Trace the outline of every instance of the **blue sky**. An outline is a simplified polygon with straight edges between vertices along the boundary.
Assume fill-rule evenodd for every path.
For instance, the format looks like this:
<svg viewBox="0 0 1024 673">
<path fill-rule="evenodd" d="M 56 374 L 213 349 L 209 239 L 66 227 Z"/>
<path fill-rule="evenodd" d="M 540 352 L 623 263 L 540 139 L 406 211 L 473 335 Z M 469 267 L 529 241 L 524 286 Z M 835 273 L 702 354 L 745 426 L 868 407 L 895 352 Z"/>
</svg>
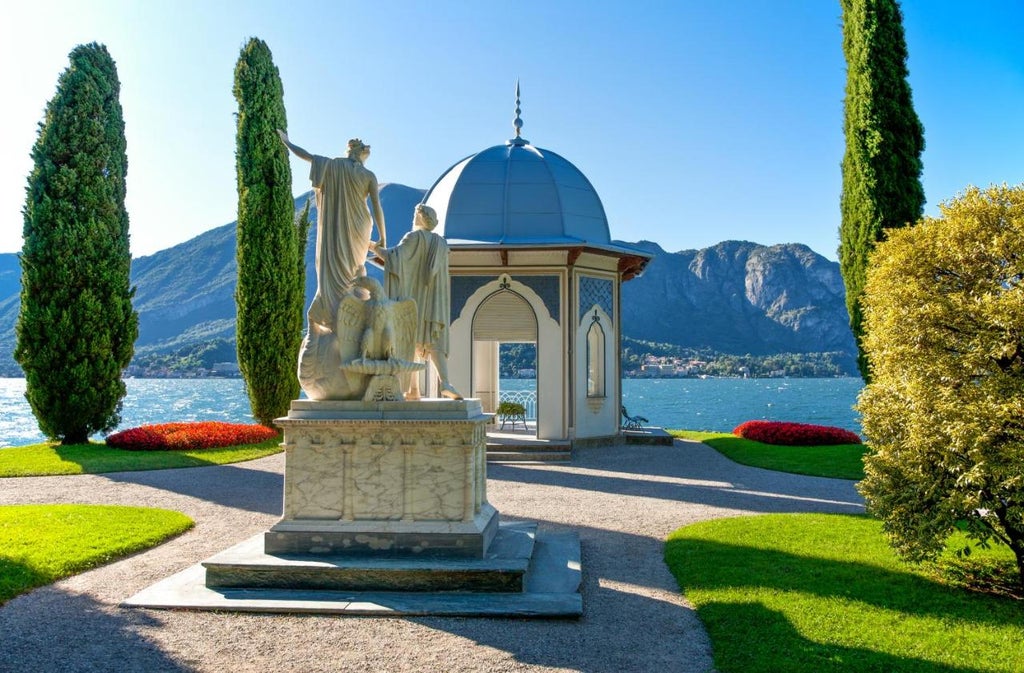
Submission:
<svg viewBox="0 0 1024 673">
<path fill-rule="evenodd" d="M 268 2 L 32 1 L 7 6 L 0 30 L 0 89 L 4 94 L 0 157 L 0 252 L 20 251 L 24 191 L 37 124 L 76 43 L 104 42 L 118 64 L 128 144 L 128 197 L 133 255 L 148 255 L 236 219 L 233 71 L 240 49 L 251 35 L 267 41 L 282 75 L 291 139 L 312 152 L 340 156 L 348 138 L 359 136 L 374 147 L 369 165 L 381 181 L 428 188 L 452 163 L 511 137 L 515 79 L 522 80 L 523 137 L 572 161 L 590 178 L 604 202 L 613 238 L 653 240 L 669 251 L 703 247 L 732 238 L 771 244 L 800 241 L 833 260 L 837 258 L 844 74 L 839 0 L 682 0 L 625 2 L 420 0 Z M 1024 183 L 1024 3 L 1017 0 L 907 0 L 903 6 L 915 107 L 925 126 L 924 177 L 928 215 L 969 184 Z M 292 162 L 295 194 L 308 190 L 306 163 Z"/>
</svg>

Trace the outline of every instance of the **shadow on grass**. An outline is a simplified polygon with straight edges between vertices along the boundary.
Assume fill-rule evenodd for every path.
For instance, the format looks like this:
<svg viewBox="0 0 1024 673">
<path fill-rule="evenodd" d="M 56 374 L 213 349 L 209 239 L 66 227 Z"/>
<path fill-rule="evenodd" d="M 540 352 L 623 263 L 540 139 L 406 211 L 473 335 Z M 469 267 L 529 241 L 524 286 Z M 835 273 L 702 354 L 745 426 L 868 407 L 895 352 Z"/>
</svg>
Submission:
<svg viewBox="0 0 1024 673">
<path fill-rule="evenodd" d="M 52 579 L 44 575 L 31 567 L 4 557 L 0 555 L 0 607 L 13 598 L 34 588 L 50 583 Z"/>
<path fill-rule="evenodd" d="M 146 451 L 132 451 L 109 447 L 104 444 L 53 445 L 52 449 L 61 460 L 79 465 L 83 473 L 96 474 L 112 472 L 169 469 L 206 466 L 238 462 L 273 454 L 279 451 L 280 439 L 275 438 L 264 442 L 245 445 L 186 451 L 160 450 Z M 236 458 L 224 460 L 224 456 Z"/>
<path fill-rule="evenodd" d="M 942 618 L 957 615 L 974 622 L 997 624 L 1018 623 L 1024 630 L 1024 613 L 1016 602 L 972 593 L 953 588 L 911 572 L 897 572 L 875 565 L 852 561 L 841 561 L 714 541 L 689 539 L 669 539 L 665 546 L 665 555 L 671 569 L 677 561 L 685 569 L 676 575 L 683 591 L 698 589 L 709 590 L 742 587 L 760 588 L 813 594 L 820 597 L 856 600 L 881 608 L 913 615 Z"/>
<path fill-rule="evenodd" d="M 217 464 L 210 460 L 173 451 L 129 451 L 111 448 L 103 444 L 86 444 L 66 445 L 56 444 L 51 448 L 61 460 L 79 465 L 85 474 L 98 474 L 117 471 L 128 471 L 207 466 Z"/>
<path fill-rule="evenodd" d="M 980 673 L 989 669 L 953 666 L 916 658 L 898 656 L 870 649 L 815 642 L 802 636 L 784 614 L 755 603 L 716 603 L 698 609 L 698 614 L 712 632 L 719 626 L 726 627 L 733 633 L 746 631 L 752 635 L 740 646 L 721 648 L 714 644 L 716 668 L 724 672 L 741 672 L 746 673 L 786 671 L 815 673 L 868 671 L 912 673 Z M 764 645 L 758 647 L 748 646 L 749 641 L 758 641 Z"/>
</svg>

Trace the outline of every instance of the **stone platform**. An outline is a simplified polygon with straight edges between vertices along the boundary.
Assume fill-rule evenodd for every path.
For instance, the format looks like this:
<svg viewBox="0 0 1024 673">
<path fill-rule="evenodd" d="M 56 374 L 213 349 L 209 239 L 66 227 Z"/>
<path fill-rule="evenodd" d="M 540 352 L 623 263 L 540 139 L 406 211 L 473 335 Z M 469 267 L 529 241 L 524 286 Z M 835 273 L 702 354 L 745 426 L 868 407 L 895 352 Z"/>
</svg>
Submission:
<svg viewBox="0 0 1024 673">
<path fill-rule="evenodd" d="M 312 612 L 346 614 L 578 617 L 582 612 L 579 541 L 577 534 L 539 535 L 535 523 L 500 524 L 498 512 L 486 499 L 486 421 L 479 400 L 423 400 L 414 402 L 316 401 L 296 400 L 288 416 L 275 422 L 285 430 L 284 515 L 270 530 L 226 550 L 131 597 L 124 605 L 155 608 L 275 612 Z"/>
<path fill-rule="evenodd" d="M 645 427 L 638 429 L 622 429 L 622 435 L 626 444 L 639 445 L 651 445 L 672 446 L 674 443 L 674 437 L 668 433 L 663 428 L 657 427 Z"/>
<path fill-rule="evenodd" d="M 524 577 L 534 550 L 536 523 L 501 526 L 484 558 L 451 557 L 336 555 L 293 555 L 268 553 L 258 538 L 252 538 L 201 563 L 206 570 L 206 585 L 211 588 L 284 588 L 302 590 L 381 591 L 524 591 Z"/>
<path fill-rule="evenodd" d="M 502 524 L 486 558 L 477 560 L 377 559 L 269 556 L 261 551 L 263 535 L 257 536 L 147 588 L 125 601 L 122 606 L 143 608 L 276 613 L 306 613 L 375 616 L 413 616 L 417 615 L 575 618 L 582 614 L 580 547 L 576 533 L 538 534 L 535 524 L 514 523 Z M 274 586 L 295 583 L 303 588 Z"/>
</svg>

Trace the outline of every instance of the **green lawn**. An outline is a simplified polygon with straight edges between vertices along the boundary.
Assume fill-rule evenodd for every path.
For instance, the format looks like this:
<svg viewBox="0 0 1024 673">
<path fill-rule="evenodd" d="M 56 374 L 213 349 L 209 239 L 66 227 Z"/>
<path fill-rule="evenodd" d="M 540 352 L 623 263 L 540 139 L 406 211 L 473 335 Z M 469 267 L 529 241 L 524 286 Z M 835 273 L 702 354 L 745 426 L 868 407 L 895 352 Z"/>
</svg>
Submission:
<svg viewBox="0 0 1024 673">
<path fill-rule="evenodd" d="M 923 672 L 1024 671 L 1024 601 L 967 591 L 938 580 L 938 565 L 911 566 L 898 561 L 887 544 L 878 521 L 867 517 L 805 514 L 744 517 L 705 522 L 681 528 L 668 536 L 665 558 L 686 597 L 693 603 L 711 638 L 716 668 L 723 673 L 797 672 L 919 671 Z M 1012 566 L 1012 554 L 1005 547 L 975 551 L 971 560 Z"/>
<path fill-rule="evenodd" d="M 867 445 L 855 444 L 820 446 L 786 446 L 772 445 L 741 438 L 728 433 L 701 432 L 677 430 L 668 430 L 674 437 L 700 441 L 712 447 L 730 459 L 740 464 L 772 470 L 806 475 L 855 480 L 861 480 L 864 476 L 862 458 L 867 449 Z"/>
<path fill-rule="evenodd" d="M 111 448 L 99 443 L 65 446 L 47 443 L 20 447 L 3 448 L 0 452 L 0 477 L 88 474 L 217 465 L 251 460 L 280 452 L 280 439 L 276 438 L 260 443 L 221 448 L 183 451 L 131 451 Z"/>
<path fill-rule="evenodd" d="M 0 505 L 0 605 L 20 594 L 63 578 L 110 562 L 130 554 L 153 546 L 192 527 L 193 521 L 183 514 L 166 510 L 136 507 L 89 505 Z"/>
</svg>

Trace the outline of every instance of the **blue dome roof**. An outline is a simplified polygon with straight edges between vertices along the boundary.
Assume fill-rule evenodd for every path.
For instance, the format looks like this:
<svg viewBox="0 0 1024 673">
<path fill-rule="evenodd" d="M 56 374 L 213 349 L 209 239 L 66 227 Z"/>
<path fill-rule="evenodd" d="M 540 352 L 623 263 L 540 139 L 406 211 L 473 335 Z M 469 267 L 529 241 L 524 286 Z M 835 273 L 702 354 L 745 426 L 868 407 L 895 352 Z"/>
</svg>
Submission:
<svg viewBox="0 0 1024 673">
<path fill-rule="evenodd" d="M 427 192 L 423 202 L 437 210 L 439 223 L 436 232 L 445 236 L 450 244 L 488 243 L 506 245 L 575 245 L 588 244 L 606 248 L 611 244 L 607 219 L 600 199 L 588 179 L 570 162 L 556 153 L 535 147 L 518 139 L 507 144 L 492 147 L 470 156 L 448 169 Z"/>
</svg>

